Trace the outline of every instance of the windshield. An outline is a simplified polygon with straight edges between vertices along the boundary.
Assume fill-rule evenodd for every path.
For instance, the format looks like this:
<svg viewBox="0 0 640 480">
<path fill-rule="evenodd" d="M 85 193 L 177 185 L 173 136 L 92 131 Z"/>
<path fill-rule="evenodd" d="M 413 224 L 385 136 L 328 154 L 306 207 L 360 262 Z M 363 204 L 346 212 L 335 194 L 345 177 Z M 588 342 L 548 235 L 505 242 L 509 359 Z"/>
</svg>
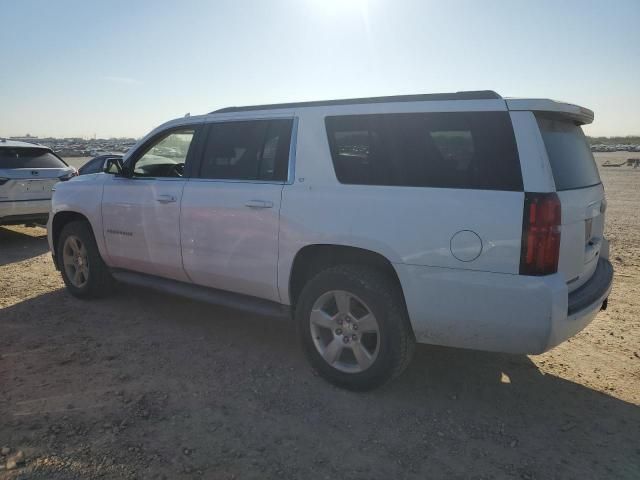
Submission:
<svg viewBox="0 0 640 480">
<path fill-rule="evenodd" d="M 67 165 L 50 151 L 42 148 L 0 148 L 0 169 L 31 168 L 65 168 Z"/>
<path fill-rule="evenodd" d="M 537 117 L 538 123 L 548 155 L 556 186 L 556 190 L 560 191 L 587 187 L 599 184 L 601 181 L 597 167 L 586 138 L 580 126 L 566 120 L 542 117 Z"/>
</svg>

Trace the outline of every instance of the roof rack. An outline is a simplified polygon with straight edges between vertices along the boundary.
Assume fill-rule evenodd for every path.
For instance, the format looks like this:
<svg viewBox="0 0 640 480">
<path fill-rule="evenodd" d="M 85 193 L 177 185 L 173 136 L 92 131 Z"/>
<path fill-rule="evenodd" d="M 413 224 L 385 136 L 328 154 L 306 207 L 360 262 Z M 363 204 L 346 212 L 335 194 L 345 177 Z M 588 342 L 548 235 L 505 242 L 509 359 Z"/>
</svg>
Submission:
<svg viewBox="0 0 640 480">
<path fill-rule="evenodd" d="M 367 104 L 380 103 L 408 102 L 425 101 L 464 100 L 478 100 L 501 99 L 503 98 L 494 91 L 488 90 L 480 91 L 464 91 L 452 93 L 419 94 L 415 95 L 405 95 L 331 100 L 285 103 L 223 108 L 210 112 L 211 114 L 216 113 L 226 113 L 259 110 L 286 109 L 304 107 L 313 107 L 339 105 Z"/>
</svg>

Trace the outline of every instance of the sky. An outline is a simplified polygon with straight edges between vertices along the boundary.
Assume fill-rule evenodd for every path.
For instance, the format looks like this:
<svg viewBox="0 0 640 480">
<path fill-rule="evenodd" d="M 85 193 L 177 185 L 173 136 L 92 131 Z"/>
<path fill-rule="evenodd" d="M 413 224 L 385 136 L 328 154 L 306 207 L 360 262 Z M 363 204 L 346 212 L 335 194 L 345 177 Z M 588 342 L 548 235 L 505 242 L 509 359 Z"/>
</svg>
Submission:
<svg viewBox="0 0 640 480">
<path fill-rule="evenodd" d="M 102 137 L 141 136 L 168 119 L 208 112 L 225 106 L 327 99 L 492 89 L 504 96 L 554 98 L 594 109 L 596 122 L 584 128 L 588 135 L 640 135 L 640 0 L 591 1 L 519 0 L 456 1 L 408 0 L 106 0 L 101 2 L 69 0 L 0 0 L 0 137 L 17 135 Z"/>
</svg>

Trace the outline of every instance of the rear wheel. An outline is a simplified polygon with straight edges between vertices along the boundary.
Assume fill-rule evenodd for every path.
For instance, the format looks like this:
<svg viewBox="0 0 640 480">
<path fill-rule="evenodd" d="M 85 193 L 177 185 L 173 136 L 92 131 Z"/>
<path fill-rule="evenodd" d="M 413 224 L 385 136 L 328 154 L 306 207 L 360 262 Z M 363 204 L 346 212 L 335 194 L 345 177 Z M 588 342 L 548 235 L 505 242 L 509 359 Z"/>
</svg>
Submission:
<svg viewBox="0 0 640 480">
<path fill-rule="evenodd" d="M 91 298 L 103 296 L 111 292 L 114 281 L 100 255 L 92 232 L 88 224 L 82 221 L 73 221 L 64 226 L 57 241 L 57 257 L 63 279 L 68 290 L 75 296 L 82 298 Z"/>
<path fill-rule="evenodd" d="M 415 343 L 398 286 L 385 275 L 375 269 L 353 265 L 345 265 L 328 268 L 309 281 L 302 291 L 296 309 L 296 318 L 305 352 L 313 368 L 328 381 L 345 388 L 356 390 L 368 390 L 379 386 L 402 373 L 410 361 Z"/>
</svg>

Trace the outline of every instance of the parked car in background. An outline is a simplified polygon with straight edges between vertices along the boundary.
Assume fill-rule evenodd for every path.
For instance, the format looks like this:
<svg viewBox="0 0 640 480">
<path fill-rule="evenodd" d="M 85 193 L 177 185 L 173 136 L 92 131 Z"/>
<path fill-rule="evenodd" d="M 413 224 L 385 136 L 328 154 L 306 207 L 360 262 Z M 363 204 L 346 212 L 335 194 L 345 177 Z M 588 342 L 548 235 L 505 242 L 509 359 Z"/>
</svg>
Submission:
<svg viewBox="0 0 640 480">
<path fill-rule="evenodd" d="M 598 170 L 580 125 L 593 121 L 593 111 L 574 105 L 541 99 L 504 99 L 494 92 L 484 91 L 226 108 L 206 115 L 175 119 L 157 128 L 127 153 L 120 173 L 83 176 L 55 189 L 48 231 L 51 251 L 69 292 L 83 298 L 106 294 L 114 279 L 265 313 L 291 312 L 310 364 L 327 380 L 347 388 L 368 390 L 401 373 L 409 363 L 415 342 L 523 354 L 544 352 L 579 332 L 606 306 L 613 276 L 604 232 L 606 201 Z"/>
<path fill-rule="evenodd" d="M 68 165 L 49 148 L 29 143 L 0 139 L 0 225 L 31 224 L 46 224 L 49 213 L 52 187 L 60 181 L 68 180 L 77 175 L 77 169 Z"/>
<path fill-rule="evenodd" d="M 105 154 L 93 158 L 85 163 L 78 171 L 79 175 L 83 175 L 88 174 L 105 172 L 109 166 L 109 161 L 111 160 L 122 159 L 123 156 L 119 154 Z"/>
</svg>

